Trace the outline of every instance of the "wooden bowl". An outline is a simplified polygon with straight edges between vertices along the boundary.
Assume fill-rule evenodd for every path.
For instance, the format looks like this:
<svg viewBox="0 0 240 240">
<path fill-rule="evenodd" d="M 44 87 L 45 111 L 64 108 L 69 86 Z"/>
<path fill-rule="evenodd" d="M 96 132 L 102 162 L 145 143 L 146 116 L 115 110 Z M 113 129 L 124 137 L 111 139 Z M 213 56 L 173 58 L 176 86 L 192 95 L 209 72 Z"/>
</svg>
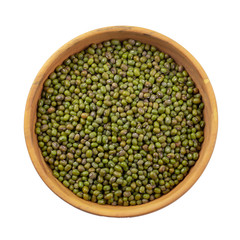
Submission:
<svg viewBox="0 0 240 240">
<path fill-rule="evenodd" d="M 61 198 L 75 207 L 87 212 L 99 215 L 115 217 L 127 217 L 147 214 L 162 208 L 173 202 L 183 195 L 197 180 L 201 175 L 210 159 L 211 155 L 213 151 L 217 135 L 218 121 L 217 107 L 214 93 L 208 77 L 201 66 L 191 54 L 176 42 L 161 34 L 147 29 L 137 27 L 123 26 L 116 26 L 98 29 L 88 32 L 77 37 L 67 43 L 54 53 L 43 66 L 35 78 L 28 96 L 25 112 L 24 126 L 25 138 L 30 157 L 39 175 L 49 188 Z M 130 38 L 153 45 L 164 52 L 169 54 L 177 63 L 183 65 L 190 75 L 200 91 L 205 105 L 204 112 L 204 116 L 206 124 L 204 132 L 205 138 L 197 161 L 183 181 L 167 194 L 157 199 L 145 204 L 134 206 L 118 206 L 102 205 L 84 200 L 78 197 L 54 177 L 51 170 L 42 157 L 35 132 L 35 128 L 37 104 L 42 90 L 44 81 L 48 78 L 49 74 L 68 57 L 84 49 L 93 43 L 99 43 L 106 40 L 115 39 L 123 40 Z"/>
</svg>

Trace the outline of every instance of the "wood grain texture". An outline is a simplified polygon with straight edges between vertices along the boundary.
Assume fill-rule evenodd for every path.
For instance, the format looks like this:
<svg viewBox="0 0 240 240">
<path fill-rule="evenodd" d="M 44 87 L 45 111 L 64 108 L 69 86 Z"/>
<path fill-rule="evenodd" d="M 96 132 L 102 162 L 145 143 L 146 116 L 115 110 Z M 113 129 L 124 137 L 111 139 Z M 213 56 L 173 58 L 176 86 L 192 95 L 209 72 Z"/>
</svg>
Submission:
<svg viewBox="0 0 240 240">
<path fill-rule="evenodd" d="M 209 161 L 213 151 L 216 139 L 218 126 L 218 118 L 217 107 L 214 93 L 210 82 L 206 74 L 201 66 L 191 54 L 176 42 L 161 34 L 147 29 L 137 27 L 125 26 L 113 26 L 94 30 L 79 36 L 70 41 L 63 46 L 52 55 L 43 66 L 35 78 L 28 96 L 25 112 L 24 126 L 25 138 L 29 154 L 36 170 L 42 179 L 51 190 L 61 198 L 73 206 L 87 212 L 103 216 L 120 217 L 126 217 L 142 215 L 153 212 L 166 206 L 175 201 L 191 188 L 203 172 Z M 206 124 L 204 132 L 205 138 L 198 160 L 195 165 L 190 171 L 183 181 L 167 194 L 155 200 L 145 204 L 136 206 L 117 206 L 101 205 L 84 200 L 76 196 L 52 175 L 52 171 L 42 157 L 41 152 L 38 146 L 37 137 L 35 133 L 35 128 L 37 104 L 39 98 L 45 81 L 51 72 L 67 58 L 71 55 L 76 53 L 84 49 L 93 43 L 99 43 L 106 40 L 115 39 L 123 40 L 130 38 L 153 45 L 162 51 L 169 54 L 176 62 L 183 65 L 188 72 L 199 89 L 202 95 L 205 106 L 204 112 L 204 116 Z"/>
</svg>

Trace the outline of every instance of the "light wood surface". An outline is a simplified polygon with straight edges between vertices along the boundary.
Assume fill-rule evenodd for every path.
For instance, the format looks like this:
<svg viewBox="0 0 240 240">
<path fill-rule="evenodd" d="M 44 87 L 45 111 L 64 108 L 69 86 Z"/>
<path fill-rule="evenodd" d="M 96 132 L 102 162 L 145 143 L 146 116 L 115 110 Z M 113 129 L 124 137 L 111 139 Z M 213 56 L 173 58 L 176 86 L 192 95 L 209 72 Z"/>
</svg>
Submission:
<svg viewBox="0 0 240 240">
<path fill-rule="evenodd" d="M 218 120 L 217 107 L 214 93 L 210 82 L 204 70 L 194 57 L 186 50 L 176 42 L 161 34 L 144 28 L 125 26 L 116 26 L 97 29 L 81 35 L 68 42 L 52 55 L 43 66 L 37 75 L 33 83 L 26 102 L 24 125 L 25 138 L 29 154 L 36 170 L 42 179 L 51 190 L 61 198 L 73 206 L 87 212 L 99 215 L 115 217 L 126 217 L 142 215 L 153 212 L 166 206 L 175 201 L 191 188 L 203 172 L 209 161 L 213 151 L 216 139 L 218 126 Z M 183 181 L 167 194 L 155 200 L 148 203 L 136 206 L 117 206 L 101 205 L 84 200 L 76 196 L 52 175 L 52 171 L 44 160 L 39 149 L 35 129 L 37 103 L 41 93 L 44 82 L 50 73 L 68 57 L 84 49 L 93 43 L 99 43 L 106 40 L 113 39 L 125 40 L 130 38 L 153 45 L 162 51 L 169 54 L 176 62 L 183 65 L 186 69 L 199 89 L 202 95 L 205 106 L 204 113 L 204 118 L 206 123 L 204 132 L 205 137 L 199 157 L 195 165 L 190 171 Z"/>
</svg>

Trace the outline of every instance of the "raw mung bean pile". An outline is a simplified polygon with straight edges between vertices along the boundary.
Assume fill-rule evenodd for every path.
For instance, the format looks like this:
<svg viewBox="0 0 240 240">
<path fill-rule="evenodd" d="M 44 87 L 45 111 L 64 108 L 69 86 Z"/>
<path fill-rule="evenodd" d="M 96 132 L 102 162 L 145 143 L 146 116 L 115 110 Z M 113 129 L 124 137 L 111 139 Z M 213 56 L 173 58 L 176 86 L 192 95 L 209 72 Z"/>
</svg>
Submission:
<svg viewBox="0 0 240 240">
<path fill-rule="evenodd" d="M 160 51 L 153 46 L 130 39 L 124 41 L 112 40 L 97 44 L 93 44 L 83 51 L 69 57 L 51 73 L 44 84 L 41 97 L 38 103 L 37 112 L 36 132 L 40 149 L 45 160 L 53 171 L 53 175 L 66 187 L 79 197 L 99 204 L 120 205 L 126 206 L 143 204 L 158 198 L 167 193 L 182 181 L 199 157 L 199 152 L 204 138 L 203 131 L 204 127 L 203 110 L 204 106 L 199 91 L 183 66 L 179 65 L 167 54 Z"/>
</svg>

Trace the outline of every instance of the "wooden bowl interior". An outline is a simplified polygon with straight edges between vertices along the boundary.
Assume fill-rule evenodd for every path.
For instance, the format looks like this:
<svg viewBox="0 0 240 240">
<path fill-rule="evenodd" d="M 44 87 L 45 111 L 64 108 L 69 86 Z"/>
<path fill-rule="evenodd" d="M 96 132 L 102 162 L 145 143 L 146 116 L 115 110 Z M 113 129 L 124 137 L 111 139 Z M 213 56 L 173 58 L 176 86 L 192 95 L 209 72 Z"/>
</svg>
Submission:
<svg viewBox="0 0 240 240">
<path fill-rule="evenodd" d="M 39 72 L 35 79 L 29 94 L 26 106 L 25 115 L 25 122 L 24 126 L 26 142 L 31 159 L 38 173 L 47 186 L 61 198 L 70 204 L 78 208 L 87 212 L 105 216 L 121 217 L 136 216 L 152 212 L 166 206 L 176 200 L 188 190 L 197 180 L 205 168 L 211 156 L 215 143 L 217 132 L 217 110 L 215 98 L 211 85 L 206 74 L 194 57 L 178 44 L 172 40 L 160 34 L 147 29 L 132 27 L 110 27 L 108 28 L 98 29 L 79 36 L 66 44 L 52 55 Z M 48 77 L 50 73 L 68 57 L 84 49 L 93 43 L 99 43 L 106 40 L 115 39 L 124 40 L 130 38 L 156 46 L 160 50 L 168 54 L 178 63 L 184 66 L 199 89 L 202 95 L 205 106 L 204 112 L 204 116 L 206 124 L 204 132 L 205 138 L 198 160 L 195 165 L 190 171 L 183 181 L 167 194 L 153 201 L 142 205 L 125 207 L 121 206 L 115 206 L 101 205 L 84 200 L 78 197 L 69 190 L 52 175 L 52 171 L 44 160 L 38 145 L 35 128 L 37 103 L 40 97 L 44 82 Z"/>
</svg>

